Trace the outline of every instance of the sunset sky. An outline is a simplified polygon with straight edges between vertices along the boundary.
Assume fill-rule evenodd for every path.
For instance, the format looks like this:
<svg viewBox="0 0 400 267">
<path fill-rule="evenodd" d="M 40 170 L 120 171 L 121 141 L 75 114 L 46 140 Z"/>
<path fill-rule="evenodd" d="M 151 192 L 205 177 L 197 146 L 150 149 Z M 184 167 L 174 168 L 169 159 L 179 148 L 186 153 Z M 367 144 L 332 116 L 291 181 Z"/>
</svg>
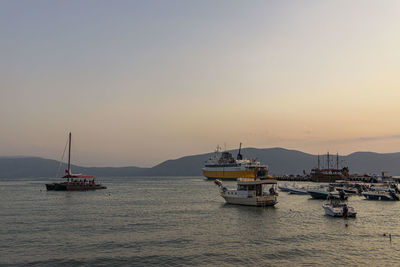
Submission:
<svg viewBox="0 0 400 267">
<path fill-rule="evenodd" d="M 348 154 L 357 151 L 400 152 L 400 1 L 204 1 L 169 0 L 151 1 L 106 1 L 96 0 L 62 1 L 0 0 L 0 156 L 27 155 L 59 159 L 63 151 L 68 132 L 73 134 L 73 164 L 90 166 L 152 166 L 166 160 L 193 154 L 212 152 L 218 143 L 234 150 L 241 141 L 245 147 L 282 147 L 316 154 L 326 152 Z"/>
</svg>

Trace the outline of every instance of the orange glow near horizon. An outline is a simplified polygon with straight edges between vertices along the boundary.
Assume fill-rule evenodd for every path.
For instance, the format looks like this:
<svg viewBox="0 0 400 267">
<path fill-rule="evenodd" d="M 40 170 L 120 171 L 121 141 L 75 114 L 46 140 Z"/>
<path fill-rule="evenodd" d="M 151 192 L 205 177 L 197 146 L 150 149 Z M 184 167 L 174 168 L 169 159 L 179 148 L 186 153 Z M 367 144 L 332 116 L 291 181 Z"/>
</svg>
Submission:
<svg viewBox="0 0 400 267">
<path fill-rule="evenodd" d="M 110 8 L 111 3 L 102 2 L 92 9 L 84 3 L 60 3 L 61 7 L 45 1 L 42 7 L 28 2 L 2 2 L 1 35 L 0 89 L 1 155 L 33 155 L 57 159 L 61 156 L 67 133 L 71 131 L 74 137 L 74 161 L 82 165 L 99 166 L 152 166 L 165 160 L 193 154 L 212 152 L 216 145 L 226 143 L 231 150 L 241 142 L 247 147 L 281 147 L 315 154 L 328 152 L 346 154 L 358 151 L 400 152 L 400 79 L 400 34 L 400 2 L 348 1 L 323 2 L 319 1 L 295 2 L 255 1 L 251 3 L 223 1 L 216 5 L 213 1 L 190 2 L 168 1 L 168 9 L 164 8 L 167 3 L 122 2 Z"/>
</svg>

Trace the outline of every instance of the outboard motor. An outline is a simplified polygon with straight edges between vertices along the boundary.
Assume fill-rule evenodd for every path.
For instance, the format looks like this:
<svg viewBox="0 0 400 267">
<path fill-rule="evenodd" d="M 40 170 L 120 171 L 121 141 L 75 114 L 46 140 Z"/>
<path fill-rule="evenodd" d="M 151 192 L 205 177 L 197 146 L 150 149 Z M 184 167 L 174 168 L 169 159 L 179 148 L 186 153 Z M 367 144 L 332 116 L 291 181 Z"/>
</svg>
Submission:
<svg viewBox="0 0 400 267">
<path fill-rule="evenodd" d="M 399 198 L 394 191 L 390 190 L 389 193 L 393 200 L 394 200 L 398 201 L 399 199 Z"/>
<path fill-rule="evenodd" d="M 341 191 L 340 189 L 339 194 L 341 200 L 345 200 L 346 198 L 345 197 L 345 193 L 342 189 Z"/>
<path fill-rule="evenodd" d="M 343 217 L 347 217 L 348 215 L 348 208 L 346 204 L 343 206 Z"/>
<path fill-rule="evenodd" d="M 360 195 L 362 194 L 362 188 L 361 187 L 357 187 L 357 194 Z"/>
<path fill-rule="evenodd" d="M 394 189 L 396 193 L 400 193 L 400 192 L 397 185 L 394 185 Z"/>
</svg>

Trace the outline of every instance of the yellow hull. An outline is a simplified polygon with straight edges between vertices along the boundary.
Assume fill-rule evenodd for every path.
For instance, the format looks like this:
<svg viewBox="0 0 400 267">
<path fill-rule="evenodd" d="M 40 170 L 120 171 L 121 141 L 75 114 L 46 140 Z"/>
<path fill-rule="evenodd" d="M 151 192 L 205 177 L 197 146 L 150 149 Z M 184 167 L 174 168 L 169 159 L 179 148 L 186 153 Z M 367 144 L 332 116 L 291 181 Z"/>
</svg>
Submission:
<svg viewBox="0 0 400 267">
<path fill-rule="evenodd" d="M 226 171 L 216 171 L 204 170 L 203 168 L 203 174 L 206 178 L 211 179 L 220 179 L 222 180 L 226 179 L 235 180 L 238 178 L 255 178 L 256 174 L 255 170 L 246 170 Z"/>
</svg>

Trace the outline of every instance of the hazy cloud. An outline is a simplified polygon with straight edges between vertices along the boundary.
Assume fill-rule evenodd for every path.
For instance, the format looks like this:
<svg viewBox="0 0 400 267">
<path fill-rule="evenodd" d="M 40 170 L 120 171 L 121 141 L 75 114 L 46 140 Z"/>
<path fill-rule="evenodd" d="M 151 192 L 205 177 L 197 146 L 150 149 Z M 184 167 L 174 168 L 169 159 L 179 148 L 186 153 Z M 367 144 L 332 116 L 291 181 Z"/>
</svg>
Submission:
<svg viewBox="0 0 400 267">
<path fill-rule="evenodd" d="M 308 135 L 312 133 L 313 131 L 313 129 L 305 125 L 303 126 L 304 132 L 304 133 Z"/>
<path fill-rule="evenodd" d="M 392 135 L 390 136 L 383 136 L 367 137 L 362 137 L 354 139 L 356 141 L 374 141 L 385 140 L 396 139 L 400 139 L 400 135 Z"/>
</svg>

